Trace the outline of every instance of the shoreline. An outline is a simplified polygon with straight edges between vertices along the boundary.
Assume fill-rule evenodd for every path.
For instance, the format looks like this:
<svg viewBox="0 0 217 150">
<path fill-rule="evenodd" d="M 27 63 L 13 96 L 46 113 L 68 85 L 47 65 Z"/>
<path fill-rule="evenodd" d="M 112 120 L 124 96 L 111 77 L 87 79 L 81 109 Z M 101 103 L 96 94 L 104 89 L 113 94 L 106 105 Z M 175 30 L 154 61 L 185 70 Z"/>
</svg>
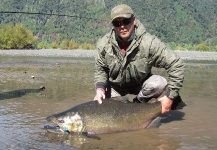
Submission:
<svg viewBox="0 0 217 150">
<path fill-rule="evenodd" d="M 69 50 L 51 49 L 41 49 L 39 50 L 0 50 L 0 56 L 33 56 L 52 57 L 71 57 L 90 58 L 94 58 L 95 54 L 95 50 L 83 50 L 79 49 L 73 50 Z M 183 59 L 186 60 L 213 60 L 217 61 L 217 52 L 210 52 L 192 51 L 180 51 L 178 50 L 174 52 Z"/>
</svg>

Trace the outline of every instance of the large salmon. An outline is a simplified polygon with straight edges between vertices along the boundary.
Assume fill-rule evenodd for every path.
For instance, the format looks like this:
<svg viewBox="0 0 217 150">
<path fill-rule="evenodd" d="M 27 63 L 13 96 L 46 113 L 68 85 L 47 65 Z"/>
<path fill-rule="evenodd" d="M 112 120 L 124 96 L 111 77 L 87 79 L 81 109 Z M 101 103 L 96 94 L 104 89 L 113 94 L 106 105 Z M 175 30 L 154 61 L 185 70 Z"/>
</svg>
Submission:
<svg viewBox="0 0 217 150">
<path fill-rule="evenodd" d="M 79 133 L 98 134 L 107 133 L 120 132 L 140 129 L 147 128 L 152 121 L 161 114 L 161 102 L 151 103 L 135 103 L 125 100 L 121 101 L 114 98 L 104 99 L 102 104 L 100 104 L 96 101 L 92 101 L 80 104 L 69 109 L 63 112 L 52 115 L 46 118 L 48 121 L 52 121 L 59 126 L 62 131 L 70 133 Z"/>
</svg>

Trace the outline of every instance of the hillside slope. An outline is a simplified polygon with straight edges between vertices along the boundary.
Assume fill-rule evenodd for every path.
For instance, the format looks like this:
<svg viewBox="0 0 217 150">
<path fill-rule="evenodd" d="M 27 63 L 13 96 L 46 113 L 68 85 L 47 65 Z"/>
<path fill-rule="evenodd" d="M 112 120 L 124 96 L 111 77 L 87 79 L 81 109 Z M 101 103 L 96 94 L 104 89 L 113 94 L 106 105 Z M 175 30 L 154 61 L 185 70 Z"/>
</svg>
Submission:
<svg viewBox="0 0 217 150">
<path fill-rule="evenodd" d="M 16 0 L 1 0 L 0 5 L 0 25 L 9 24 L 22 23 L 36 35 L 41 39 L 45 39 L 51 41 L 59 41 L 65 39 L 71 39 L 77 42 L 82 42 L 95 43 L 98 38 L 102 36 L 111 28 L 110 21 L 110 12 L 111 8 L 118 4 L 124 3 L 130 5 L 133 9 L 138 19 L 144 23 L 149 32 L 158 36 L 165 42 L 186 43 L 190 43 L 197 44 L 206 41 L 215 41 L 217 37 L 217 16 L 216 11 L 217 5 L 216 0 L 137 0 L 120 0 L 118 1 L 112 0 L 54 0 L 50 1 L 46 0 L 24 0 L 20 1 Z M 27 14 L 23 12 L 34 13 L 39 13 L 37 14 Z M 16 13 L 9 13 L 11 12 L 18 12 Z M 22 12 L 24 13 L 17 13 Z"/>
</svg>

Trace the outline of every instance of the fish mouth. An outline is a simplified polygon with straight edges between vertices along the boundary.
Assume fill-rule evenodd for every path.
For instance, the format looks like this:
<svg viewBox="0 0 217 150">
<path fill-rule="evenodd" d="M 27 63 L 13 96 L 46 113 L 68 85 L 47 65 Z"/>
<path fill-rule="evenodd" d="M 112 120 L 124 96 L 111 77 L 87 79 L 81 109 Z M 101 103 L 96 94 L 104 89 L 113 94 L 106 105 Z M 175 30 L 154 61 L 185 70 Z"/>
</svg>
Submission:
<svg viewBox="0 0 217 150">
<path fill-rule="evenodd" d="M 47 117 L 46 121 L 51 121 L 58 126 L 48 126 L 50 125 L 45 126 L 45 129 L 49 130 L 54 131 L 56 132 L 58 129 L 58 132 L 69 133 L 82 133 L 84 130 L 84 126 L 83 121 L 81 117 L 78 113 L 72 113 L 72 112 L 64 116 L 60 117 L 51 116 Z"/>
<path fill-rule="evenodd" d="M 57 124 L 57 126 L 45 125 L 44 128 L 45 130 L 46 128 L 47 132 L 59 134 L 69 134 L 69 132 L 66 132 L 61 129 Z"/>
</svg>

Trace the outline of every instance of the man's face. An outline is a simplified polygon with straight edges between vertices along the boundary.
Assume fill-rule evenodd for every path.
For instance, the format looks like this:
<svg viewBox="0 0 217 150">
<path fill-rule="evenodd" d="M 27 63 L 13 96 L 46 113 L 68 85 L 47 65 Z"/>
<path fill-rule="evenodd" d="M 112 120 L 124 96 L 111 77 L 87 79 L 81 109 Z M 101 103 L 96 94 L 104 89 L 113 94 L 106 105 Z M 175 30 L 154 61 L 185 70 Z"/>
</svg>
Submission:
<svg viewBox="0 0 217 150">
<path fill-rule="evenodd" d="M 135 17 L 127 18 L 119 17 L 121 18 L 116 18 L 112 23 L 114 27 L 115 32 L 119 35 L 118 36 L 122 38 L 122 40 L 127 41 L 132 33 L 134 29 L 135 24 L 136 26 L 136 21 Z"/>
</svg>

